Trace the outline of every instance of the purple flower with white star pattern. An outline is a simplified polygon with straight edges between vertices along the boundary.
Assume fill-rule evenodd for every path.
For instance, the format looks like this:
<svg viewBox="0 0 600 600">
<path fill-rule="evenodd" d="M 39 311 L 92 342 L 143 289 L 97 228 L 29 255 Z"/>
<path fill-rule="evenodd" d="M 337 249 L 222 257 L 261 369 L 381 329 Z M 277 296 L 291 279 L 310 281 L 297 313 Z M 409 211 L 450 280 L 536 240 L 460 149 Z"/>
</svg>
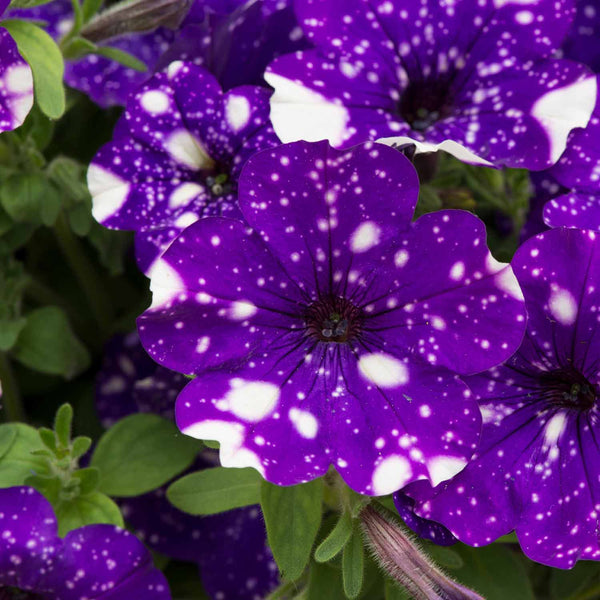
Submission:
<svg viewBox="0 0 600 600">
<path fill-rule="evenodd" d="M 461 0 L 454 2 L 399 0 L 296 0 L 295 7 L 299 22 L 317 49 L 281 57 L 271 64 L 264 78 L 274 87 L 271 118 L 276 131 L 282 141 L 328 139 L 334 146 L 343 148 L 370 139 L 396 145 L 415 144 L 418 151 L 446 150 L 466 162 L 541 170 L 555 163 L 563 152 L 570 130 L 587 125 L 597 93 L 595 79 L 584 65 L 564 60 L 545 60 L 559 46 L 572 20 L 573 0 L 533 0 L 514 2 L 503 0 Z"/>
<path fill-rule="evenodd" d="M 20 592 L 45 600 L 93 600 L 98 599 L 125 600 L 129 598 L 143 598 L 147 600 L 167 600 L 171 598 L 167 582 L 161 572 L 153 566 L 151 555 L 138 539 L 127 531 L 110 525 L 89 525 L 69 532 L 63 540 L 57 536 L 57 522 L 51 506 L 41 494 L 29 486 L 0 489 L 0 596 L 21 597 Z"/>
<path fill-rule="evenodd" d="M 159 260 L 152 274 L 153 305 L 137 321 L 142 342 L 153 358 L 166 367 L 197 376 L 178 397 L 176 411 L 177 424 L 188 436 L 219 440 L 223 466 L 255 466 L 269 481 L 287 486 L 323 475 L 333 463 L 351 488 L 365 494 L 387 494 L 416 479 L 427 478 L 436 484 L 460 471 L 476 447 L 480 429 L 480 411 L 455 373 L 476 373 L 507 358 L 518 347 L 526 324 L 522 296 L 510 267 L 493 260 L 486 246 L 484 224 L 466 211 L 444 211 L 427 215 L 411 223 L 418 192 L 417 174 L 402 153 L 381 144 L 368 144 L 342 152 L 331 149 L 327 143 L 298 142 L 262 152 L 249 159 L 239 183 L 240 209 L 251 229 L 241 222 L 219 218 L 202 219 L 185 230 Z"/>
<path fill-rule="evenodd" d="M 258 506 L 246 507 L 207 517 L 192 516 L 177 509 L 166 499 L 166 491 L 170 482 L 158 489 L 136 497 L 117 500 L 128 524 L 138 537 L 152 549 L 173 559 L 193 562 L 199 565 L 204 588 L 213 597 L 222 600 L 254 600 L 262 598 L 278 584 L 278 572 L 266 542 L 265 526 Z M 96 408 L 102 423 L 106 428 L 122 417 L 139 412 L 152 412 L 167 418 L 173 418 L 175 397 L 187 381 L 186 377 L 158 365 L 147 355 L 135 332 L 125 336 L 117 336 L 106 346 L 103 366 L 97 378 L 96 393 Z M 216 455 L 211 451 L 205 451 L 190 471 L 216 466 Z"/>
<path fill-rule="evenodd" d="M 577 0 L 577 10 L 575 19 L 561 50 L 563 56 L 589 65 L 596 72 L 600 71 L 600 0 Z"/>
<path fill-rule="evenodd" d="M 589 229 L 600 230 L 600 143 L 600 96 L 588 125 L 585 129 L 575 131 L 571 134 L 567 148 L 556 165 L 547 173 L 567 190 L 545 204 L 543 217 L 546 224 L 552 227 L 562 226 Z"/>
<path fill-rule="evenodd" d="M 570 568 L 579 559 L 600 559 L 600 542 L 598 536 L 598 517 L 600 509 L 600 486 L 598 478 L 600 416 L 600 357 L 598 312 L 600 308 L 600 242 L 596 232 L 559 228 L 548 231 L 528 240 L 517 252 L 512 264 L 523 290 L 529 317 L 526 337 L 519 351 L 504 365 L 465 380 L 478 398 L 484 422 L 480 449 L 467 467 L 452 480 L 425 494 L 420 489 L 415 497 L 417 515 L 443 523 L 459 540 L 472 545 L 487 544 L 514 529 L 524 551 L 531 559 L 559 568 Z M 411 486 L 404 490 L 411 496 Z"/>
<path fill-rule="evenodd" d="M 101 148 L 91 164 L 88 173 L 88 185 L 93 198 L 93 214 L 99 222 L 110 228 L 136 230 L 136 250 L 139 265 L 145 272 L 180 231 L 201 217 L 215 215 L 238 217 L 237 196 L 237 181 L 242 168 L 248 158 L 257 151 L 277 145 L 277 139 L 269 123 L 268 90 L 252 86 L 242 86 L 223 93 L 216 80 L 208 71 L 189 63 L 173 62 L 165 72 L 156 75 L 130 98 L 125 113 L 117 125 L 113 141 Z"/>
<path fill-rule="evenodd" d="M 245 84 L 266 85 L 263 76 L 268 64 L 278 56 L 311 47 L 298 24 L 294 13 L 292 0 L 263 0 L 251 2 L 237 2 L 236 10 L 226 10 L 228 6 L 219 0 L 210 7 L 222 14 L 208 14 L 204 21 L 187 23 L 178 33 L 174 42 L 159 62 L 159 66 L 165 66 L 173 60 L 186 60 L 205 67 L 214 75 L 225 90 Z"/>
<path fill-rule="evenodd" d="M 0 20 L 0 133 L 17 128 L 23 123 L 33 105 L 33 76 L 29 66 L 18 52 L 16 43 L 5 29 L 1 27 Z M 0 18 L 9 4 L 9 0 L 0 0 Z"/>
</svg>

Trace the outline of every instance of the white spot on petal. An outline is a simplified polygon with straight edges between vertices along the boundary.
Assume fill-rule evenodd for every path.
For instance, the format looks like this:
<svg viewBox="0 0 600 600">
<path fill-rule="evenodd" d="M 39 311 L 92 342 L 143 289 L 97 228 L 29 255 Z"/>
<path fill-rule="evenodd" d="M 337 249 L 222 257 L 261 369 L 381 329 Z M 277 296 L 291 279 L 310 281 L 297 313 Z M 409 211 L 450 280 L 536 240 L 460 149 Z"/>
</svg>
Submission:
<svg viewBox="0 0 600 600">
<path fill-rule="evenodd" d="M 398 455 L 393 455 L 386 458 L 375 468 L 372 479 L 372 487 L 374 495 L 386 495 L 396 491 L 404 486 L 410 479 L 412 475 L 412 469 L 410 463 L 405 457 Z"/>
<path fill-rule="evenodd" d="M 309 439 L 313 439 L 316 437 L 318 429 L 318 422 L 314 415 L 307 411 L 305 411 L 295 408 L 291 408 L 288 414 L 298 433 L 304 438 Z"/>
<path fill-rule="evenodd" d="M 364 355 L 359 359 L 358 364 L 359 371 L 364 378 L 378 386 L 384 388 L 391 388 L 406 384 L 409 379 L 408 370 L 405 364 L 390 355 L 383 353 L 374 353 Z"/>
<path fill-rule="evenodd" d="M 128 197 L 130 189 L 130 184 L 116 175 L 96 164 L 92 163 L 89 167 L 87 174 L 87 181 L 88 187 L 92 196 L 92 213 L 94 217 L 98 222 L 102 223 L 119 211 L 125 203 Z"/>
<path fill-rule="evenodd" d="M 200 141 L 185 129 L 179 129 L 171 134 L 164 142 L 165 149 L 173 159 L 191 169 L 199 171 L 212 169 L 215 164 L 213 160 L 208 154 Z"/>
<path fill-rule="evenodd" d="M 225 113 L 226 119 L 230 127 L 234 132 L 238 132 L 248 124 L 250 118 L 251 108 L 247 97 L 231 94 L 227 96 L 225 107 Z"/>
<path fill-rule="evenodd" d="M 168 112 L 170 107 L 170 101 L 168 95 L 159 90 L 150 90 L 143 93 L 140 98 L 140 103 L 143 109 L 148 113 L 152 115 L 159 115 Z"/>
<path fill-rule="evenodd" d="M 544 434 L 545 443 L 549 446 L 553 446 L 556 445 L 562 434 L 565 430 L 568 422 L 566 413 L 560 412 L 551 418 L 546 424 Z"/>
<path fill-rule="evenodd" d="M 280 391 L 279 387 L 272 383 L 260 381 L 243 381 L 237 380 L 231 382 L 232 388 L 226 395 L 224 399 L 224 405 L 227 409 L 238 417 L 246 421 L 253 422 L 257 422 L 262 420 L 274 411 L 280 396 Z"/>
<path fill-rule="evenodd" d="M 350 247 L 353 252 L 358 253 L 366 252 L 378 244 L 379 244 L 381 232 L 379 226 L 372 222 L 368 221 L 362 224 L 352 233 L 350 240 Z"/>
<path fill-rule="evenodd" d="M 201 193 L 202 193 L 204 189 L 201 185 L 191 182 L 186 182 L 181 184 L 176 188 L 174 189 L 169 198 L 169 208 L 174 209 L 184 206 L 188 204 Z"/>
<path fill-rule="evenodd" d="M 465 264 L 461 261 L 457 261 L 459 262 L 454 263 L 450 270 L 449 274 L 450 278 L 456 281 L 460 281 L 464 277 L 465 271 Z"/>
<path fill-rule="evenodd" d="M 409 259 L 409 254 L 406 250 L 402 249 L 395 253 L 394 260 L 395 266 L 399 268 L 403 268 L 407 263 Z"/>
<path fill-rule="evenodd" d="M 152 292 L 152 300 L 151 309 L 162 307 L 169 303 L 181 293 L 186 291 L 185 284 L 177 272 L 163 259 L 159 257 L 152 265 L 147 274 L 150 279 L 150 289 Z"/>
<path fill-rule="evenodd" d="M 578 311 L 577 303 L 571 293 L 564 289 L 559 288 L 552 292 L 549 301 L 549 309 L 553 317 L 560 323 L 564 325 L 571 325 L 575 323 Z"/>
<path fill-rule="evenodd" d="M 258 309 L 254 304 L 250 302 L 245 300 L 233 302 L 228 312 L 229 317 L 234 320 L 244 320 L 256 314 Z"/>
<path fill-rule="evenodd" d="M 445 481 L 453 477 L 458 473 L 466 466 L 467 462 L 466 460 L 460 457 L 446 456 L 437 456 L 427 461 L 427 465 L 431 482 L 434 487 L 443 481 Z"/>
</svg>

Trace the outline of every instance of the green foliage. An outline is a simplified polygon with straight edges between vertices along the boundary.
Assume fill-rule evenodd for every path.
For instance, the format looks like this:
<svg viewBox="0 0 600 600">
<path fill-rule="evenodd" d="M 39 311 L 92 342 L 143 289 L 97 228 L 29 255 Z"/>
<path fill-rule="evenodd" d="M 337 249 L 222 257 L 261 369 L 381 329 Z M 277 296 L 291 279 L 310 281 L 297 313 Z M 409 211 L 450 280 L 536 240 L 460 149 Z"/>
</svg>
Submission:
<svg viewBox="0 0 600 600">
<path fill-rule="evenodd" d="M 359 526 L 355 522 L 352 532 L 351 538 L 343 549 L 342 565 L 343 585 L 346 596 L 350 599 L 357 598 L 363 585 L 364 571 L 364 550 L 362 538 Z"/>
<path fill-rule="evenodd" d="M 71 500 L 60 502 L 55 509 L 59 525 L 59 535 L 63 536 L 70 531 L 88 524 L 104 523 L 116 525 L 120 527 L 124 527 L 123 519 L 119 507 L 107 496 L 98 492 L 94 492 L 79 496 Z"/>
<path fill-rule="evenodd" d="M 0 488 L 22 485 L 27 477 L 33 472 L 42 473 L 48 473 L 47 463 L 44 457 L 33 454 L 33 451 L 43 450 L 44 446 L 36 430 L 30 426 L 22 423 L 0 424 Z"/>
<path fill-rule="evenodd" d="M 300 577 L 308 563 L 321 520 L 321 509 L 323 493 L 323 482 L 320 478 L 304 484 L 287 487 L 279 487 L 267 482 L 263 483 L 261 493 L 261 506 L 265 520 L 269 545 L 282 575 L 285 579 L 293 581 Z"/>
<path fill-rule="evenodd" d="M 50 2 L 54 0 L 12 0 L 10 3 L 10 7 L 15 9 L 20 8 L 30 8 L 50 3 Z"/>
<path fill-rule="evenodd" d="M 585 592 L 591 585 L 600 583 L 600 565 L 595 561 L 583 561 L 576 564 L 572 570 L 553 570 L 550 580 L 550 591 L 552 600 L 577 600 L 581 595 L 586 597 Z M 587 596 L 588 600 L 593 600 L 592 596 Z"/>
<path fill-rule="evenodd" d="M 53 40 L 44 30 L 30 22 L 10 19 L 2 22 L 2 26 L 6 28 L 16 43 L 20 53 L 29 64 L 33 73 L 34 88 L 36 101 L 42 112 L 51 118 L 58 119 L 64 113 L 66 106 L 65 92 L 63 83 L 64 63 L 61 51 Z"/>
<path fill-rule="evenodd" d="M 90 363 L 90 356 L 86 348 L 76 337 L 63 310 L 54 306 L 48 306 L 31 311 L 27 316 L 27 323 L 21 331 L 11 352 L 16 359 L 26 366 L 39 372 L 63 376 L 68 379 L 72 378 L 86 369 Z"/>
<path fill-rule="evenodd" d="M 307 590 L 307 600 L 345 600 L 346 596 L 344 592 L 343 584 L 340 571 L 325 564 L 312 563 L 311 567 Z"/>
<path fill-rule="evenodd" d="M 353 528 L 352 519 L 349 513 L 345 511 L 341 513 L 341 515 L 335 526 L 329 534 L 319 545 L 315 550 L 314 557 L 317 562 L 327 562 L 340 553 L 352 535 Z"/>
<path fill-rule="evenodd" d="M 210 515 L 245 506 L 260 503 L 262 478 L 258 472 L 252 468 L 241 469 L 217 467 L 189 474 L 171 484 L 167 491 L 167 496 L 170 502 L 179 509 L 187 513 L 195 515 Z"/>
<path fill-rule="evenodd" d="M 164 484 L 190 466 L 200 449 L 198 441 L 181 434 L 172 422 L 152 414 L 134 414 L 121 420 L 105 433 L 99 441 L 90 463 L 101 471 L 99 490 L 111 496 L 122 497 L 136 496 L 150 491 Z"/>
</svg>

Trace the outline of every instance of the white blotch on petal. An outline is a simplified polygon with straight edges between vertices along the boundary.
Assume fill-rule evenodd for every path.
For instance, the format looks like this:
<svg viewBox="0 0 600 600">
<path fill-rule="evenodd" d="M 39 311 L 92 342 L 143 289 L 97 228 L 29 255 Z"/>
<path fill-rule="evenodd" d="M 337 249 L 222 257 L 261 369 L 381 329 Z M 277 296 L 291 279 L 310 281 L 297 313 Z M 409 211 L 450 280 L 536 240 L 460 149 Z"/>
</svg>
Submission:
<svg viewBox="0 0 600 600">
<path fill-rule="evenodd" d="M 202 336 L 198 341 L 198 342 L 196 346 L 196 352 L 200 354 L 205 353 L 208 349 L 210 345 L 210 337 L 206 336 Z"/>
<path fill-rule="evenodd" d="M 150 279 L 150 289 L 152 293 L 152 300 L 151 309 L 159 308 L 168 304 L 180 294 L 186 291 L 186 287 L 183 281 L 177 272 L 164 259 L 159 258 L 151 266 L 147 274 Z"/>
<path fill-rule="evenodd" d="M 273 412 L 279 400 L 280 394 L 280 390 L 278 386 L 268 382 L 258 381 L 247 381 L 235 379 L 231 381 L 231 389 L 224 398 L 223 407 L 227 409 L 238 417 L 249 422 L 259 422 Z"/>
<path fill-rule="evenodd" d="M 394 260 L 395 266 L 399 268 L 403 268 L 407 263 L 409 259 L 409 254 L 407 250 L 402 249 L 395 253 Z"/>
<path fill-rule="evenodd" d="M 364 355 L 359 359 L 358 364 L 359 371 L 364 378 L 378 386 L 384 388 L 391 388 L 406 384 L 409 380 L 409 376 L 407 366 L 403 363 L 390 355 L 383 353 L 372 353 Z"/>
<path fill-rule="evenodd" d="M 470 150 L 458 143 L 452 140 L 445 140 L 438 144 L 419 141 L 407 136 L 396 136 L 375 140 L 379 143 L 390 145 L 396 145 L 401 146 L 407 144 L 415 144 L 415 153 L 427 153 L 436 152 L 440 150 L 449 153 L 464 162 L 480 165 L 493 166 L 492 163 L 477 155 Z"/>
<path fill-rule="evenodd" d="M 251 112 L 251 108 L 247 97 L 231 94 L 227 96 L 225 107 L 225 114 L 227 122 L 233 131 L 238 132 L 248 124 Z"/>
<path fill-rule="evenodd" d="M 450 479 L 462 470 L 466 466 L 467 462 L 466 460 L 460 457 L 450 456 L 437 456 L 427 461 L 427 465 L 431 482 L 434 487 L 443 481 Z"/>
<path fill-rule="evenodd" d="M 378 244 L 380 241 L 381 230 L 377 224 L 367 221 L 358 226 L 351 236 L 350 241 L 350 247 L 353 252 L 358 253 L 366 252 Z"/>
<path fill-rule="evenodd" d="M 211 170 L 214 166 L 214 162 L 198 139 L 185 129 L 181 129 L 174 132 L 165 140 L 164 145 L 165 149 L 174 160 L 194 170 Z"/>
<path fill-rule="evenodd" d="M 547 446 L 555 446 L 566 428 L 568 421 L 566 412 L 560 412 L 553 416 L 546 424 L 544 432 L 544 439 Z"/>
<path fill-rule="evenodd" d="M 452 280 L 459 281 L 464 277 L 465 271 L 465 264 L 461 261 L 457 261 L 459 262 L 454 263 L 450 270 L 449 276 Z"/>
<path fill-rule="evenodd" d="M 31 68 L 26 64 L 16 64 L 9 68 L 4 75 L 4 85 L 7 91 L 11 93 L 20 95 L 25 94 L 29 94 L 33 92 L 33 80 Z"/>
<path fill-rule="evenodd" d="M 404 457 L 399 455 L 393 455 L 386 458 L 375 468 L 372 479 L 372 487 L 374 495 L 386 495 L 396 491 L 404 486 L 410 479 L 412 475 L 412 470 L 410 462 Z"/>
<path fill-rule="evenodd" d="M 349 115 L 345 107 L 329 101 L 324 96 L 282 76 L 267 72 L 264 76 L 266 81 L 273 87 L 275 91 L 271 98 L 271 107 L 270 118 L 276 133 L 283 143 L 302 140 L 309 141 L 318 141 L 326 139 L 334 146 L 339 146 L 346 138 Z"/>
<path fill-rule="evenodd" d="M 148 90 L 141 95 L 140 99 L 140 103 L 144 111 L 152 115 L 160 115 L 169 111 L 170 107 L 170 100 L 166 93 L 159 90 Z"/>
<path fill-rule="evenodd" d="M 295 408 L 291 408 L 288 414 L 290 419 L 294 425 L 297 432 L 305 439 L 313 439 L 316 437 L 318 430 L 318 422 L 314 415 L 307 411 L 305 411 Z"/>
<path fill-rule="evenodd" d="M 89 166 L 87 174 L 87 184 L 92 197 L 92 213 L 94 217 L 98 222 L 102 223 L 119 211 L 125 203 L 128 197 L 130 190 L 130 183 L 122 179 L 113 173 L 94 163 Z"/>
<path fill-rule="evenodd" d="M 185 228 L 199 220 L 200 217 L 196 213 L 192 212 L 185 212 L 176 219 L 174 223 L 175 227 L 181 229 L 185 229 Z"/>
<path fill-rule="evenodd" d="M 169 197 L 169 206 L 172 210 L 188 204 L 202 192 L 204 188 L 199 184 L 191 182 L 186 182 L 181 184 L 173 190 Z"/>
<path fill-rule="evenodd" d="M 494 6 L 499 9 L 507 5 L 512 5 L 510 4 L 519 5 L 528 5 L 537 4 L 539 0 L 494 0 Z"/>
<path fill-rule="evenodd" d="M 245 300 L 233 302 L 228 312 L 229 317 L 234 320 L 244 320 L 256 314 L 258 309 L 254 304 L 250 302 Z"/>
<path fill-rule="evenodd" d="M 549 310 L 553 317 L 560 323 L 564 325 L 571 325 L 575 323 L 577 317 L 578 309 L 576 300 L 570 292 L 564 289 L 558 288 L 553 291 L 549 299 Z"/>
<path fill-rule="evenodd" d="M 585 127 L 589 121 L 596 102 L 597 88 L 596 77 L 590 77 L 573 84 L 549 91 L 536 101 L 532 109 L 531 114 L 545 130 L 550 146 L 550 159 L 553 164 L 558 160 L 565 149 L 568 136 L 572 129 L 579 127 Z"/>
<path fill-rule="evenodd" d="M 499 289 L 515 299 L 523 301 L 524 297 L 516 277 L 510 267 L 506 267 L 495 275 L 494 282 Z"/>
</svg>

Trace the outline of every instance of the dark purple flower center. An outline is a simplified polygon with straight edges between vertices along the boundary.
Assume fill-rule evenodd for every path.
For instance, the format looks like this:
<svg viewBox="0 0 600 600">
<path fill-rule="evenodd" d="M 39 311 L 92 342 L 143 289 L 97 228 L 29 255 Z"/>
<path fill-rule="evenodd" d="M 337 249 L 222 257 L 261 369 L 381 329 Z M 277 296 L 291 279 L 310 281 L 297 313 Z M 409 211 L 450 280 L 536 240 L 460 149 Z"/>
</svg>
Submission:
<svg viewBox="0 0 600 600">
<path fill-rule="evenodd" d="M 41 600 L 44 598 L 42 596 L 31 592 L 21 590 L 17 588 L 11 587 L 0 587 L 0 600 Z"/>
<path fill-rule="evenodd" d="M 437 79 L 411 81 L 402 94 L 398 106 L 398 111 L 401 117 L 410 125 L 413 130 L 424 131 L 436 122 L 449 116 L 453 111 L 453 100 L 448 81 Z"/>
<path fill-rule="evenodd" d="M 218 167 L 211 175 L 207 176 L 205 180 L 206 185 L 210 190 L 213 197 L 218 198 L 234 193 L 235 193 L 235 189 L 234 184 L 231 180 L 227 167 Z"/>
<path fill-rule="evenodd" d="M 360 333 L 363 319 L 362 310 L 346 299 L 339 296 L 329 295 L 308 306 L 305 315 L 305 322 L 308 335 L 319 341 L 328 342 L 345 343 L 355 338 Z"/>
<path fill-rule="evenodd" d="M 541 380 L 545 396 L 551 405 L 558 408 L 571 409 L 583 412 L 593 408 L 596 403 L 597 397 L 597 389 L 585 377 L 575 369 L 568 368 L 554 371 L 542 375 Z"/>
</svg>

